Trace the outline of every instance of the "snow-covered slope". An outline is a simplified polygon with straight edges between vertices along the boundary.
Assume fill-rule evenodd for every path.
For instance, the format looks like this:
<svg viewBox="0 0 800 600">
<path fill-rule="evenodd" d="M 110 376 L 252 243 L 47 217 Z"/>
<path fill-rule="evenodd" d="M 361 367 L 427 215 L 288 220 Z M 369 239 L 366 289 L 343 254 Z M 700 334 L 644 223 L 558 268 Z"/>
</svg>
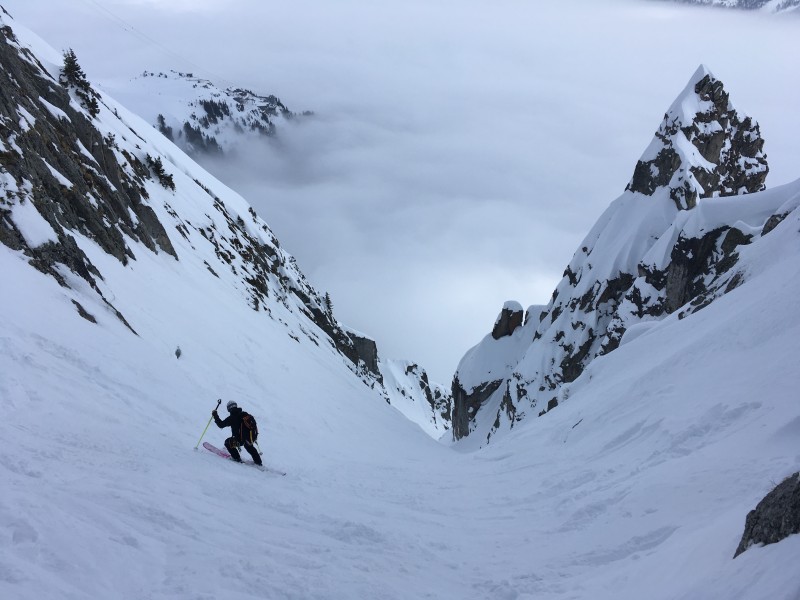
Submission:
<svg viewBox="0 0 800 600">
<path fill-rule="evenodd" d="M 436 439 L 440 438 L 451 429 L 452 398 L 448 389 L 430 380 L 424 368 L 414 362 L 388 359 L 378 362 L 387 401 L 410 420 L 418 425 L 427 433 Z"/>
<path fill-rule="evenodd" d="M 768 171 L 758 124 L 735 110 L 721 83 L 702 65 L 668 110 L 654 138 L 638 162 L 625 192 L 611 204 L 580 245 L 547 307 L 526 319 L 525 325 L 505 339 L 488 336 L 462 358 L 453 383 L 453 430 L 456 440 L 473 433 L 484 443 L 499 429 L 507 429 L 526 416 L 540 415 L 554 407 L 569 393 L 568 387 L 595 357 L 615 350 L 627 329 L 643 321 L 656 320 L 680 310 L 682 315 L 710 303 L 714 298 L 740 284 L 744 275 L 735 267 L 738 247 L 759 238 L 769 217 L 785 215 L 792 207 L 783 207 L 784 193 L 760 195 Z M 503 368 L 485 368 L 499 362 Z"/>
<path fill-rule="evenodd" d="M 259 96 L 249 91 L 236 88 L 219 89 L 211 82 L 188 73 L 146 73 L 129 81 L 105 85 L 127 106 L 134 107 L 137 113 L 143 115 L 164 135 L 223 180 L 233 162 L 240 168 L 237 153 L 254 141 L 265 142 L 278 131 L 278 127 L 297 117 L 275 96 Z M 450 392 L 440 385 L 429 381 L 424 368 L 408 360 L 379 359 L 377 345 L 368 335 L 348 330 L 348 336 L 352 339 L 360 371 L 378 389 L 384 384 L 383 395 L 392 406 L 436 438 L 449 429 L 452 400 Z M 259 164 L 256 176 L 262 176 Z"/>
<path fill-rule="evenodd" d="M 3 14 L 3 27 L 13 26 L 20 43 L 0 35 L 0 100 L 17 118 L 2 120 L 3 159 L 38 142 L 49 167 L 29 155 L 25 185 L 3 167 L 0 242 L 0 440 L 0 597 L 17 599 L 172 598 L 429 598 L 758 599 L 794 600 L 800 593 L 796 564 L 800 535 L 732 558 L 748 512 L 775 483 L 799 468 L 800 409 L 795 392 L 800 334 L 796 300 L 800 293 L 800 214 L 793 210 L 767 234 L 740 249 L 741 285 L 687 319 L 672 314 L 596 361 L 573 383 L 569 401 L 543 419 L 529 419 L 482 451 L 466 454 L 436 443 L 379 399 L 349 368 L 288 293 L 283 304 L 274 280 L 258 311 L 251 308 L 252 292 L 233 272 L 247 266 L 226 250 L 227 222 L 192 184 L 195 176 L 250 227 L 246 205 L 131 114 L 102 94 L 97 118 L 65 101 L 56 81 L 8 62 L 9 52 L 33 46 L 23 63 L 52 67 L 61 59 Z M 134 182 L 135 151 L 157 151 L 175 184 L 174 193 L 142 173 L 141 205 L 152 207 L 168 238 L 144 218 L 102 210 L 109 237 L 118 225 L 124 246 L 92 230 L 94 214 L 65 191 L 82 191 L 71 144 L 52 157 L 48 148 L 60 124 L 78 140 L 88 121 L 113 133 L 132 171 L 116 183 Z M 218 398 L 234 399 L 258 417 L 265 460 L 289 471 L 282 479 L 193 449 Z M 63 220 L 87 221 L 81 226 L 50 225 L 32 200 L 45 187 L 61 185 Z M 9 102 L 15 85 L 42 84 L 43 96 Z M 100 160 L 85 157 L 96 186 L 114 172 Z M 76 274 L 53 257 L 93 264 L 95 272 Z M 199 223 L 215 224 L 217 245 L 192 232 Z M 798 184 L 772 191 L 784 205 L 800 192 Z M 212 426 L 205 438 L 219 445 L 227 434 Z M 98 208 L 115 195 L 95 193 Z M 171 217 L 185 223 L 187 238 L 180 234 Z M 104 248 L 122 248 L 125 262 Z M 96 318 L 90 323 L 71 300 Z"/>
<path fill-rule="evenodd" d="M 275 95 L 261 96 L 249 90 L 231 87 L 222 90 L 208 80 L 189 73 L 171 71 L 167 73 L 146 71 L 141 75 L 124 83 L 116 82 L 105 86 L 116 99 L 133 109 L 189 154 L 221 154 L 230 152 L 248 140 L 266 139 L 275 134 L 278 127 L 296 116 Z"/>
<path fill-rule="evenodd" d="M 110 283 L 117 267 L 136 274 L 153 253 L 164 268 L 181 273 L 199 273 L 213 289 L 223 290 L 229 302 L 243 304 L 284 326 L 287 335 L 301 342 L 334 348 L 355 368 L 359 361 L 356 350 L 322 298 L 309 283 L 263 221 L 242 198 L 218 182 L 148 124 L 90 86 L 82 72 L 62 86 L 61 56 L 42 48 L 34 56 L 9 28 L 5 33 L 2 110 L 3 127 L 2 183 L 4 214 L 1 242 L 60 283 L 64 295 L 87 320 L 103 322 L 109 311 L 126 324 L 133 335 L 141 334 L 141 327 L 128 317 L 139 301 L 119 293 Z M 117 261 L 101 269 L 109 255 Z M 178 304 L 192 301 L 189 293 Z"/>
</svg>

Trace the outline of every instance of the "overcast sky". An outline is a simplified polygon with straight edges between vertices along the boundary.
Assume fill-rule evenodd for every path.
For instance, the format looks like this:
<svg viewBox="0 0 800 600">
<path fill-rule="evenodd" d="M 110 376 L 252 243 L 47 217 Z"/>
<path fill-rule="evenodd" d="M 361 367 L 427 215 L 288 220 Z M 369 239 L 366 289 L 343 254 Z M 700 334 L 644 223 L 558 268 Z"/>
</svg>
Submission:
<svg viewBox="0 0 800 600">
<path fill-rule="evenodd" d="M 515 299 L 525 306 L 546 303 L 578 245 L 603 210 L 622 191 L 670 104 L 702 62 L 725 84 L 735 106 L 760 122 L 771 169 L 769 188 L 800 177 L 800 18 L 693 8 L 645 0 L 380 0 L 291 0 L 0 0 L 11 14 L 58 49 L 73 48 L 89 77 L 111 88 L 146 70 L 188 70 L 224 86 L 234 85 L 277 96 L 293 111 L 313 110 L 318 116 L 300 126 L 285 127 L 273 148 L 251 148 L 236 169 L 227 165 L 222 178 L 245 196 L 267 222 L 316 287 L 331 294 L 338 320 L 377 339 L 382 357 L 413 359 L 428 369 L 434 380 L 449 385 L 460 357 L 489 332 L 504 301 Z"/>
</svg>

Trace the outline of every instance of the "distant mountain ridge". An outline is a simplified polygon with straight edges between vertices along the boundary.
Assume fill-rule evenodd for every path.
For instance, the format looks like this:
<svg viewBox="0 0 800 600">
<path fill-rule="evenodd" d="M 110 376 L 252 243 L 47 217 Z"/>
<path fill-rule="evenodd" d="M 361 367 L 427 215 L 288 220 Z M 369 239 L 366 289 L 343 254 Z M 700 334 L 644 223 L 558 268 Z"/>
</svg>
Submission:
<svg viewBox="0 0 800 600">
<path fill-rule="evenodd" d="M 687 4 L 710 6 L 748 10 L 755 10 L 774 13 L 797 11 L 800 7 L 800 0 L 673 0 L 671 1 Z"/>
<path fill-rule="evenodd" d="M 763 191 L 768 168 L 758 124 L 734 108 L 721 82 L 702 65 L 668 110 L 654 138 L 638 162 L 624 194 L 612 203 L 582 242 L 547 306 L 532 306 L 525 312 L 517 302 L 505 303 L 492 332 L 462 358 L 453 381 L 453 436 L 457 440 L 473 434 L 484 444 L 498 431 L 509 429 L 526 416 L 542 415 L 568 398 L 570 384 L 579 378 L 595 358 L 609 353 L 669 315 L 687 316 L 741 285 L 748 273 L 737 268 L 738 248 L 768 234 L 793 208 L 775 205 L 783 196 Z"/>
<path fill-rule="evenodd" d="M 189 154 L 223 154 L 231 151 L 244 140 L 263 140 L 275 135 L 279 127 L 294 118 L 311 114 L 307 111 L 299 115 L 290 111 L 280 99 L 274 95 L 263 96 L 249 90 L 233 87 L 221 89 L 209 80 L 198 77 L 192 73 L 173 71 L 156 73 L 147 71 L 124 85 L 118 85 L 113 88 L 114 95 L 127 105 L 132 106 L 163 134 Z"/>
</svg>

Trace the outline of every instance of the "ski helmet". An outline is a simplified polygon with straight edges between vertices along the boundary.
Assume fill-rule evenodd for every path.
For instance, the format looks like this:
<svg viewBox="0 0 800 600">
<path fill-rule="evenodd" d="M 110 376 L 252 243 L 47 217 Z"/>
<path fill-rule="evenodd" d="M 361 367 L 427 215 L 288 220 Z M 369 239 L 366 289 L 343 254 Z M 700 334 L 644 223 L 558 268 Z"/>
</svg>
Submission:
<svg viewBox="0 0 800 600">
<path fill-rule="evenodd" d="M 226 406 L 227 410 L 230 412 L 232 408 L 234 408 L 238 406 L 236 402 L 234 401 L 228 401 L 227 405 Z"/>
</svg>

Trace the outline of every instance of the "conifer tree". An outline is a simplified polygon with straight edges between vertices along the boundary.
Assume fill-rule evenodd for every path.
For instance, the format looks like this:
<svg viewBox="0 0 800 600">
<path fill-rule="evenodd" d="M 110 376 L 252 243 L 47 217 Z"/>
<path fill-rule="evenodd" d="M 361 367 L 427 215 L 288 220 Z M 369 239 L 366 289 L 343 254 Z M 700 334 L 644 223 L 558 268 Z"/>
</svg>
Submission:
<svg viewBox="0 0 800 600">
<path fill-rule="evenodd" d="M 165 117 L 161 113 L 157 117 L 157 127 L 160 132 L 171 141 L 174 141 L 173 136 L 173 132 L 172 127 L 166 125 Z"/>
<path fill-rule="evenodd" d="M 146 162 L 155 175 L 159 182 L 163 187 L 174 191 L 176 189 L 172 175 L 166 172 L 164 168 L 163 163 L 160 157 L 153 158 L 150 154 L 146 154 Z"/>
<path fill-rule="evenodd" d="M 63 53 L 64 60 L 60 80 L 63 85 L 74 87 L 76 93 L 84 107 L 88 110 L 90 116 L 95 117 L 99 114 L 99 104 L 97 100 L 97 93 L 93 90 L 88 81 L 84 72 L 78 62 L 75 52 L 71 48 Z"/>
<path fill-rule="evenodd" d="M 75 52 L 70 48 L 63 55 L 64 61 L 62 69 L 63 76 L 67 83 L 77 86 L 83 85 L 87 83 L 86 76 L 78 62 Z"/>
</svg>

